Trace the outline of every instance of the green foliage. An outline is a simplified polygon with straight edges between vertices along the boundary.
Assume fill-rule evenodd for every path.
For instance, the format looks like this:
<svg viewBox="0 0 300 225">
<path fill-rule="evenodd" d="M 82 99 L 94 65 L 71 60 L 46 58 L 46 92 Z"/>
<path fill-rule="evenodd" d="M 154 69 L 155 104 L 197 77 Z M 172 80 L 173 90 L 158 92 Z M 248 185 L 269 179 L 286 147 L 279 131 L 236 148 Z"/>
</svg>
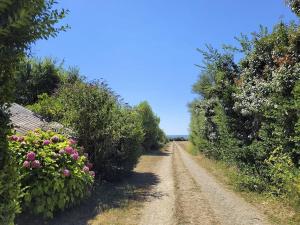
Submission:
<svg viewBox="0 0 300 225">
<path fill-rule="evenodd" d="M 15 76 L 16 82 L 16 89 L 15 94 L 16 102 L 23 105 L 33 104 L 38 100 L 38 96 L 42 94 L 46 94 L 50 95 L 54 93 L 56 89 L 58 89 L 60 82 L 61 84 L 61 79 L 59 73 L 59 68 L 56 66 L 54 61 L 50 59 L 46 59 L 42 61 L 32 60 L 26 60 L 18 65 L 18 69 Z"/>
<path fill-rule="evenodd" d="M 289 154 L 284 152 L 282 148 L 279 147 L 273 151 L 265 162 L 267 164 L 268 168 L 270 182 L 269 183 L 271 193 L 277 195 L 281 195 L 287 193 L 291 193 L 291 191 L 293 180 L 295 176 L 294 172 L 295 172 L 294 164 L 293 163 Z"/>
<path fill-rule="evenodd" d="M 78 146 L 74 140 L 68 139 L 51 131 L 45 132 L 37 130 L 33 132 L 29 132 L 26 136 L 18 136 L 14 135 L 10 137 L 9 148 L 15 157 L 17 163 L 17 167 L 21 175 L 21 185 L 24 191 L 22 195 L 22 208 L 36 214 L 42 214 L 46 217 L 53 217 L 53 212 L 58 209 L 62 210 L 79 202 L 88 194 L 94 179 L 94 172 L 88 170 L 91 168 L 87 156 L 85 156 L 83 150 Z"/>
<path fill-rule="evenodd" d="M 131 113 L 131 109 L 126 109 L 119 103 L 117 98 L 108 88 L 105 84 L 96 82 L 90 83 L 84 83 L 78 82 L 73 85 L 67 85 L 61 89 L 59 95 L 65 107 L 65 112 L 63 116 L 64 123 L 68 125 L 76 131 L 80 142 L 84 147 L 88 149 L 92 160 L 99 175 L 108 179 L 113 179 L 118 176 L 131 170 L 136 163 L 139 155 L 139 146 L 143 135 L 141 125 L 138 120 L 136 122 L 136 114 Z M 132 146 L 127 145 L 131 142 Z"/>
<path fill-rule="evenodd" d="M 298 16 L 300 16 L 300 1 L 298 0 L 286 0 L 287 4 L 291 7 L 292 11 Z"/>
<path fill-rule="evenodd" d="M 240 52 L 244 53 L 244 56 L 237 65 L 234 60 L 232 50 L 238 50 L 238 48 L 226 47 L 224 51 L 220 52 L 209 47 L 207 52 L 201 51 L 204 55 L 204 66 L 200 78 L 194 86 L 193 91 L 201 96 L 190 105 L 191 116 L 190 139 L 197 148 L 208 156 L 236 165 L 241 172 L 237 182 L 242 189 L 260 192 L 266 191 L 275 195 L 287 196 L 293 194 L 299 196 L 297 186 L 299 170 L 300 150 L 299 127 L 300 109 L 299 100 L 300 90 L 299 86 L 300 74 L 299 42 L 300 38 L 299 26 L 294 23 L 289 24 L 279 23 L 270 34 L 262 26 L 259 33 L 254 33 L 252 40 L 243 36 L 239 39 L 241 43 Z M 296 201 L 300 202 L 299 197 Z"/>
<path fill-rule="evenodd" d="M 64 111 L 64 107 L 63 103 L 60 98 L 56 98 L 57 94 L 50 96 L 48 94 L 44 93 L 40 95 L 39 94 L 37 103 L 27 106 L 29 109 L 41 115 L 46 119 L 50 121 L 60 121 L 63 119 Z"/>
<path fill-rule="evenodd" d="M 111 180 L 116 179 L 122 175 L 131 171 L 136 164 L 141 153 L 142 147 L 147 150 L 161 147 L 168 141 L 163 131 L 159 127 L 159 119 L 153 112 L 150 106 L 147 102 L 143 102 L 136 107 L 132 108 L 122 103 L 118 98 L 109 88 L 105 83 L 96 82 L 87 82 L 83 78 L 69 79 L 73 77 L 69 74 L 62 78 L 63 81 L 56 93 L 50 96 L 46 94 L 38 95 L 39 100 L 37 103 L 27 106 L 32 110 L 50 120 L 58 121 L 73 130 L 78 138 L 79 143 L 87 149 L 98 175 L 102 178 Z"/>
<path fill-rule="evenodd" d="M 142 144 L 144 149 L 147 150 L 156 149 L 160 147 L 162 145 L 166 143 L 166 137 L 163 131 L 159 128 L 159 124 L 160 120 L 153 112 L 151 107 L 148 102 L 144 101 L 135 107 L 135 109 L 139 115 L 140 119 L 142 122 L 143 129 L 144 133 L 144 139 Z"/>
<path fill-rule="evenodd" d="M 13 162 L 13 158 L 7 148 L 6 136 L 8 135 L 8 114 L 4 105 L 12 101 L 13 97 L 14 84 L 13 79 L 15 69 L 18 63 L 30 48 L 30 45 L 40 38 L 46 39 L 51 36 L 55 36 L 60 31 L 65 29 L 65 27 L 55 27 L 56 23 L 65 16 L 66 12 L 65 10 L 52 9 L 56 1 L 50 0 L 22 0 L 18 1 L 12 0 L 2 0 L 0 4 L 0 85 L 0 177 L 2 178 L 9 174 L 10 176 L 4 183 L 1 178 L 0 186 L 4 186 L 0 193 L 0 224 L 12 224 L 15 214 L 18 210 L 14 210 L 18 204 L 18 192 L 19 186 L 14 184 L 18 179 L 18 174 L 14 172 Z"/>
<path fill-rule="evenodd" d="M 51 96 L 45 94 L 38 97 L 40 100 L 35 104 L 28 107 L 41 115 L 54 120 L 59 121 L 68 127 L 72 128 L 78 138 L 80 144 L 87 148 L 98 175 L 103 178 L 108 179 L 116 179 L 122 175 L 131 171 L 136 164 L 141 152 L 141 145 L 144 135 L 142 123 L 137 111 L 121 103 L 115 95 L 107 86 L 105 83 L 93 82 L 87 82 L 82 80 L 78 80 L 71 83 L 64 83 L 59 89 L 57 93 Z"/>
<path fill-rule="evenodd" d="M 52 0 L 22 0 L 18 1 L 10 0 L 2 0 L 0 6 L 1 23 L 0 28 L 0 104 L 8 102 L 11 98 L 11 90 L 14 89 L 13 83 L 13 75 L 15 67 L 19 61 L 30 47 L 30 45 L 39 39 L 46 39 L 57 35 L 59 31 L 63 30 L 67 27 L 54 27 L 60 19 L 64 18 L 66 14 L 66 10 L 52 9 L 56 2 Z"/>
<path fill-rule="evenodd" d="M 15 214 L 20 212 L 19 198 L 21 193 L 20 180 L 20 176 L 16 161 L 16 157 L 14 153 L 8 147 L 8 142 L 0 140 L 0 150 L 3 151 L 5 150 L 5 154 L 0 154 L 5 157 L 1 158 L 2 167 L 0 173 L 0 200 L 1 198 L 0 207 L 0 224 L 5 224 L 12 225 L 15 217 Z M 4 114 L 0 116 L 0 135 L 3 136 L 7 135 L 9 132 L 9 126 L 7 126 L 8 122 L 8 114 L 5 113 L 6 112 L 5 107 L 1 107 L 0 114 L 4 113 Z"/>
</svg>

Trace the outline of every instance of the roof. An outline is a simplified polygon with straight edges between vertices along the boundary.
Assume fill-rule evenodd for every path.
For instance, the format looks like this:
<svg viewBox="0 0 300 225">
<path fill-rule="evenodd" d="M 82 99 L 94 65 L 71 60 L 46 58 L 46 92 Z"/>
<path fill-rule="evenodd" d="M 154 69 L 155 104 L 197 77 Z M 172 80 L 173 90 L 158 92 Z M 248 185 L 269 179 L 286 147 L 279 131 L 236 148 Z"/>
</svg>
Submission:
<svg viewBox="0 0 300 225">
<path fill-rule="evenodd" d="M 35 130 L 36 129 L 49 130 L 49 129 L 54 131 L 65 135 L 71 137 L 75 136 L 73 131 L 59 123 L 55 122 L 47 122 L 41 115 L 37 114 L 22 106 L 16 103 L 12 103 L 9 109 L 11 115 L 10 118 L 12 124 L 17 133 L 25 134 L 29 131 Z"/>
<path fill-rule="evenodd" d="M 11 115 L 10 119 L 13 126 L 15 130 L 19 133 L 25 134 L 26 133 L 31 130 L 34 130 L 38 128 L 43 129 L 45 129 L 47 125 L 47 122 L 39 115 L 16 103 L 13 103 L 9 109 Z"/>
</svg>

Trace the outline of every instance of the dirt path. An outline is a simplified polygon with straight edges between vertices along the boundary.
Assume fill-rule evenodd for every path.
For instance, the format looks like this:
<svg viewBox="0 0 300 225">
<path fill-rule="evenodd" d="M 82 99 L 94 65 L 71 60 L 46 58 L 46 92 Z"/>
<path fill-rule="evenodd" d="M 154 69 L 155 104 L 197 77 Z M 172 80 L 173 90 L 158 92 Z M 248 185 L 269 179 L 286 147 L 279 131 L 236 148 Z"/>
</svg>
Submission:
<svg viewBox="0 0 300 225">
<path fill-rule="evenodd" d="M 203 218 L 202 222 L 198 220 L 196 223 L 185 223 L 188 224 L 213 224 L 236 225 L 258 225 L 262 224 L 264 225 L 269 224 L 262 214 L 257 209 L 235 194 L 227 189 L 221 184 L 216 181 L 207 171 L 202 168 L 191 158 L 189 154 L 185 151 L 176 143 L 174 143 L 175 147 L 174 153 L 176 158 L 180 158 L 182 162 L 181 166 L 179 163 L 175 166 L 180 167 L 183 165 L 188 173 L 187 176 L 190 176 L 194 181 L 194 185 L 200 189 L 196 195 L 201 201 L 198 207 L 203 208 L 208 212 L 203 216 L 202 214 L 198 215 Z M 191 214 L 186 217 L 196 217 Z M 211 220 L 211 222 L 206 222 L 207 220 Z"/>
<path fill-rule="evenodd" d="M 177 150 L 175 145 L 173 145 L 174 158 L 173 161 L 173 166 L 175 178 L 176 190 L 176 214 L 177 224 L 194 224 L 209 225 L 220 224 L 216 218 L 213 211 L 210 206 L 208 201 L 202 192 L 199 186 L 191 176 L 190 173 L 185 166 L 180 154 Z"/>
<path fill-rule="evenodd" d="M 162 194 L 160 198 L 149 199 L 144 205 L 142 212 L 141 225 L 160 225 L 176 224 L 181 225 L 185 224 L 208 225 L 264 225 L 269 224 L 262 214 L 253 206 L 232 192 L 228 190 L 221 184 L 214 179 L 207 171 L 202 168 L 193 160 L 189 154 L 185 151 L 176 143 L 172 143 L 169 147 L 170 155 L 161 160 L 155 172 L 160 179 L 160 183 L 151 191 Z"/>
<path fill-rule="evenodd" d="M 170 151 L 170 146 L 163 156 L 157 156 L 162 157 L 161 161 L 157 164 L 154 172 L 158 177 L 160 181 L 157 186 L 150 191 L 150 196 L 151 196 L 145 204 L 142 212 L 142 216 L 141 220 L 139 224 L 142 225 L 171 225 L 176 224 L 174 215 L 175 211 L 175 204 L 174 181 L 174 177 L 172 169 L 172 156 L 173 152 Z"/>
</svg>

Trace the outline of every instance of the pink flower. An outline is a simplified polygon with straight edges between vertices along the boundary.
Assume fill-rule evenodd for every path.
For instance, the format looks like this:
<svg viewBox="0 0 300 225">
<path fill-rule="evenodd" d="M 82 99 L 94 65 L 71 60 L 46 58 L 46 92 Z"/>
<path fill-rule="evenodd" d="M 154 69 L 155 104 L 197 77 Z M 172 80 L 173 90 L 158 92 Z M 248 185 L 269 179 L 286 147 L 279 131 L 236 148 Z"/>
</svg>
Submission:
<svg viewBox="0 0 300 225">
<path fill-rule="evenodd" d="M 32 152 L 28 152 L 26 158 L 27 160 L 31 161 L 35 160 L 36 153 L 35 155 L 35 153 L 31 151 Z"/>
<path fill-rule="evenodd" d="M 71 174 L 69 170 L 68 169 L 64 169 L 63 171 L 63 175 L 66 177 L 69 177 Z"/>
<path fill-rule="evenodd" d="M 77 152 L 71 155 L 71 156 L 75 161 L 78 160 L 79 156 Z"/>
<path fill-rule="evenodd" d="M 41 166 L 41 165 L 39 161 L 40 160 L 35 160 L 30 164 L 32 164 L 32 168 L 40 168 Z"/>
<path fill-rule="evenodd" d="M 90 169 L 92 169 L 93 165 L 93 164 L 89 162 L 85 165 Z"/>
<path fill-rule="evenodd" d="M 87 173 L 88 171 L 89 173 L 89 168 L 86 166 L 84 166 L 83 169 L 83 171 Z"/>
<path fill-rule="evenodd" d="M 65 152 L 65 150 L 61 149 L 60 151 L 59 149 L 59 154 L 64 154 Z"/>
<path fill-rule="evenodd" d="M 94 171 L 90 171 L 89 174 L 94 177 L 95 177 L 95 172 Z"/>
<path fill-rule="evenodd" d="M 49 145 L 50 144 L 50 140 L 44 140 L 43 143 L 43 145 Z"/>
<path fill-rule="evenodd" d="M 24 160 L 23 167 L 26 168 L 30 168 L 30 162 L 26 160 L 25 162 Z"/>
<path fill-rule="evenodd" d="M 10 140 L 14 141 L 18 141 L 18 136 L 14 135 L 10 137 Z"/>
<path fill-rule="evenodd" d="M 25 137 L 22 136 L 18 137 L 18 141 L 21 142 L 25 141 L 24 140 L 24 138 Z"/>
<path fill-rule="evenodd" d="M 65 148 L 65 152 L 68 154 L 73 154 L 73 148 L 69 146 Z"/>
<path fill-rule="evenodd" d="M 69 143 L 70 145 L 74 145 L 78 142 L 77 141 L 71 138 L 70 140 L 69 138 Z"/>
<path fill-rule="evenodd" d="M 59 137 L 57 136 L 53 136 L 51 139 L 52 142 L 55 143 L 59 142 Z"/>
</svg>

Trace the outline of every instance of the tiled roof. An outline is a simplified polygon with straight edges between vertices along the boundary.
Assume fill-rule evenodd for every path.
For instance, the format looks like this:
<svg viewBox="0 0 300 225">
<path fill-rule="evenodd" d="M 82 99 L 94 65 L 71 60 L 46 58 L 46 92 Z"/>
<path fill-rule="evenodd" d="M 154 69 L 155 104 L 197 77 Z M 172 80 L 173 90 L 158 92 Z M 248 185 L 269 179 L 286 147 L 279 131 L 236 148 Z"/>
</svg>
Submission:
<svg viewBox="0 0 300 225">
<path fill-rule="evenodd" d="M 73 131 L 59 123 L 55 122 L 48 122 L 43 119 L 43 117 L 18 104 L 17 103 L 13 103 L 9 109 L 11 115 L 10 118 L 12 124 L 17 133 L 25 134 L 29 131 L 34 130 L 39 128 L 43 130 L 52 130 L 70 137 L 74 137 L 75 135 Z"/>
<path fill-rule="evenodd" d="M 25 134 L 27 132 L 31 130 L 34 130 L 38 128 L 45 129 L 47 126 L 47 122 L 39 115 L 33 112 L 18 104 L 14 103 L 13 103 L 9 109 L 11 114 L 10 118 L 13 126 L 15 130 L 19 133 Z"/>
</svg>

